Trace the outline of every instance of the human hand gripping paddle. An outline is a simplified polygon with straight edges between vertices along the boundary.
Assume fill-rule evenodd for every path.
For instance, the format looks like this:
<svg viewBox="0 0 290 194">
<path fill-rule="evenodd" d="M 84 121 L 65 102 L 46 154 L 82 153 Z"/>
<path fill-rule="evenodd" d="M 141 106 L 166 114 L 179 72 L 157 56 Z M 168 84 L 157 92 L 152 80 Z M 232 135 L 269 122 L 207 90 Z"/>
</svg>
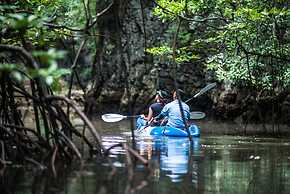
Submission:
<svg viewBox="0 0 290 194">
<path fill-rule="evenodd" d="M 118 122 L 124 119 L 129 118 L 133 118 L 141 116 L 142 115 L 135 115 L 127 116 L 119 114 L 111 113 L 107 114 L 105 114 L 101 116 L 102 120 L 106 122 Z M 216 83 L 212 83 L 203 88 L 197 93 L 192 97 L 185 101 L 186 103 L 192 100 L 193 99 L 198 97 L 216 86 Z M 190 119 L 195 120 L 202 119 L 206 116 L 204 112 L 196 111 L 194 111 L 190 113 Z"/>
</svg>

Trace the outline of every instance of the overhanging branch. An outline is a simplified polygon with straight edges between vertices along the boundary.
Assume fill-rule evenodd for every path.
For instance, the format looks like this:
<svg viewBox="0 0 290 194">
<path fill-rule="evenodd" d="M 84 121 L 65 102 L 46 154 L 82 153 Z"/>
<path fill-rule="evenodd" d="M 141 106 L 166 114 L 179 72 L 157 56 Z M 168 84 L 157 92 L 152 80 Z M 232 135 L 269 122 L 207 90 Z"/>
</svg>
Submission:
<svg viewBox="0 0 290 194">
<path fill-rule="evenodd" d="M 31 54 L 27 52 L 24 48 L 18 46 L 6 45 L 0 44 L 0 52 L 7 52 L 5 51 L 12 52 L 18 52 L 22 54 L 25 58 L 27 61 L 29 66 L 35 69 L 38 69 L 39 67 L 38 63 L 35 60 L 31 55 Z"/>
<path fill-rule="evenodd" d="M 114 0 L 112 3 L 103 10 L 100 12 L 96 14 L 96 18 L 92 21 L 92 23 L 88 25 L 84 28 L 74 28 L 63 25 L 59 25 L 50 23 L 48 22 L 44 22 L 43 25 L 45 25 L 45 26 L 57 29 L 66 29 L 70 31 L 79 32 L 86 32 L 96 24 L 99 17 L 106 13 L 112 6 L 114 4 Z"/>
<path fill-rule="evenodd" d="M 222 17 L 211 17 L 200 19 L 195 19 L 191 18 L 178 14 L 177 14 L 166 8 L 162 6 L 157 2 L 155 1 L 157 0 L 153 0 L 151 1 L 155 4 L 165 12 L 169 14 L 175 15 L 176 16 L 184 20 L 195 22 L 199 22 L 200 23 L 212 20 L 221 20 L 226 22 L 227 23 L 228 23 L 227 19 Z"/>
</svg>

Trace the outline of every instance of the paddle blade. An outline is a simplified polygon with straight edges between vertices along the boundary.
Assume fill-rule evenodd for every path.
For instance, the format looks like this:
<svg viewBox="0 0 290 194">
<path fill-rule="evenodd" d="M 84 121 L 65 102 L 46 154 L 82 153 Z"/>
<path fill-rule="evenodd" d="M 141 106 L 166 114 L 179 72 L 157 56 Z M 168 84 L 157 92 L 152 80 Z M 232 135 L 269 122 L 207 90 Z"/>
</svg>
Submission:
<svg viewBox="0 0 290 194">
<path fill-rule="evenodd" d="M 190 115 L 190 119 L 192 119 L 196 120 L 205 118 L 205 116 L 206 116 L 204 112 L 194 111 L 195 112 L 191 112 Z"/>
<path fill-rule="evenodd" d="M 122 115 L 116 114 L 105 114 L 101 116 L 102 120 L 106 122 L 116 122 L 120 121 L 125 118 L 127 117 Z"/>
</svg>

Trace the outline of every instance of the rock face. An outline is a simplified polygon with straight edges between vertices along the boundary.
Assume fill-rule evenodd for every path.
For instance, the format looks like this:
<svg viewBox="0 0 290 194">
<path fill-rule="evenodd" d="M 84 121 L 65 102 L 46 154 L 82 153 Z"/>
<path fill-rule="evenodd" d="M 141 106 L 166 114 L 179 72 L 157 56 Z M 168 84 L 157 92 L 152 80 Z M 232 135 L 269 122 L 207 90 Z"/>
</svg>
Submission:
<svg viewBox="0 0 290 194">
<path fill-rule="evenodd" d="M 177 78 L 180 88 L 184 89 L 188 94 L 194 94 L 201 87 L 205 85 L 205 76 L 202 66 L 199 64 L 186 63 L 181 65 L 177 70 L 176 75 L 173 74 L 174 70 L 173 65 L 159 57 L 154 57 L 146 53 L 145 49 L 150 47 L 159 46 L 167 42 L 171 42 L 173 38 L 169 36 L 167 31 L 169 27 L 152 15 L 152 11 L 154 4 L 150 1 L 137 0 L 127 1 L 117 0 L 107 13 L 98 19 L 97 33 L 102 35 L 98 37 L 96 56 L 93 73 L 94 75 L 93 88 L 87 96 L 87 112 L 96 112 L 110 110 L 140 112 L 146 107 L 154 95 L 157 89 L 166 89 L 171 92 L 174 88 L 174 77 Z M 99 1 L 100 11 L 110 2 Z"/>
<path fill-rule="evenodd" d="M 246 123 L 278 124 L 280 123 L 290 125 L 290 91 L 286 90 L 272 97 L 270 94 L 256 93 L 252 91 L 245 89 L 240 89 L 238 90 L 234 88 L 226 89 L 221 87 L 213 94 L 212 99 L 213 99 L 212 114 L 216 119 L 223 120 L 229 120 Z"/>
</svg>

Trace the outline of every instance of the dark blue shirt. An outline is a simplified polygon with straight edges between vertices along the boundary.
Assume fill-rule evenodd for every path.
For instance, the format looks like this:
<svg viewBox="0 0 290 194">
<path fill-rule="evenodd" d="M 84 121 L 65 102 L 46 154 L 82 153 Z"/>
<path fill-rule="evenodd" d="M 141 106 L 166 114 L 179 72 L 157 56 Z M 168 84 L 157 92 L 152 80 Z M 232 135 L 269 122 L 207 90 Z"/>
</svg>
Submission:
<svg viewBox="0 0 290 194">
<path fill-rule="evenodd" d="M 160 113 L 164 106 L 164 104 L 157 102 L 155 103 L 154 103 L 149 107 L 152 109 L 153 113 L 153 117 L 155 117 L 160 114 Z"/>
</svg>

